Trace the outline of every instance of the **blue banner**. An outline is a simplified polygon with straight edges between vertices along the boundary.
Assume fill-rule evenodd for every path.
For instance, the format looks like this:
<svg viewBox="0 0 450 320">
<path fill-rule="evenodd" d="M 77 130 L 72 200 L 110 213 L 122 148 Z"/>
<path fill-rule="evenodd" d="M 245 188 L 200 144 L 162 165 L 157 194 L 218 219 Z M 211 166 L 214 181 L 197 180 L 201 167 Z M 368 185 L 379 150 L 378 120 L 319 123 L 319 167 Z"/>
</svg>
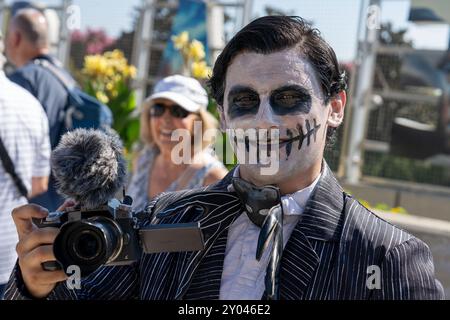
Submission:
<svg viewBox="0 0 450 320">
<path fill-rule="evenodd" d="M 206 25 L 207 11 L 206 4 L 200 0 L 179 0 L 179 7 L 173 23 L 171 34 L 164 52 L 158 74 L 158 76 L 162 77 L 173 74 L 182 72 L 183 60 L 181 53 L 174 47 L 171 37 L 179 34 L 184 31 L 189 32 L 189 40 L 191 41 L 195 39 L 203 43 L 205 49 L 206 57 L 208 57 L 207 34 Z"/>
</svg>

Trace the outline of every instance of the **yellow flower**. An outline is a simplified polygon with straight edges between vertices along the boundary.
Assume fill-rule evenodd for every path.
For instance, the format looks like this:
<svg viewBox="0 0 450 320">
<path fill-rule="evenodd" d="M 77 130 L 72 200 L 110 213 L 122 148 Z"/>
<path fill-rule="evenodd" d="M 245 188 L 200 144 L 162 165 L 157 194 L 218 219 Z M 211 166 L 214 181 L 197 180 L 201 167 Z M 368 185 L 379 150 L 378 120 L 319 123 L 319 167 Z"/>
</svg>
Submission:
<svg viewBox="0 0 450 320">
<path fill-rule="evenodd" d="M 199 62 L 193 62 L 191 65 L 191 73 L 194 78 L 200 79 L 204 79 L 211 76 L 211 68 L 207 66 L 205 61 L 201 61 Z"/>
<path fill-rule="evenodd" d="M 119 74 L 115 74 L 112 78 L 113 81 L 118 82 L 122 80 L 122 76 Z"/>
<path fill-rule="evenodd" d="M 136 68 L 129 64 L 122 51 L 118 50 L 115 50 L 106 52 L 102 55 L 94 55 L 86 56 L 84 61 L 83 74 L 86 75 L 89 80 L 95 93 L 96 98 L 103 103 L 107 104 L 118 97 L 119 93 L 118 89 L 118 85 L 120 82 L 124 82 L 129 78 L 135 77 L 136 73 Z"/>
<path fill-rule="evenodd" d="M 108 82 L 106 85 L 106 89 L 109 91 L 113 90 L 114 86 L 114 83 L 112 82 Z"/>
<path fill-rule="evenodd" d="M 204 48 L 203 43 L 197 40 L 193 40 L 190 44 L 189 49 L 189 58 L 190 56 L 193 60 L 198 62 L 199 61 L 205 58 L 205 52 Z"/>
<path fill-rule="evenodd" d="M 85 60 L 84 65 L 83 72 L 90 75 L 95 76 L 103 76 L 107 74 L 108 65 L 106 61 L 102 56 L 98 55 L 89 55 L 91 56 L 86 56 L 84 60 Z"/>
<path fill-rule="evenodd" d="M 177 49 L 181 49 L 187 45 L 189 41 L 189 35 L 187 31 L 183 31 L 177 36 L 172 36 L 171 38 L 174 44 L 174 47 Z"/>
<path fill-rule="evenodd" d="M 96 98 L 101 102 L 105 104 L 106 104 L 110 101 L 109 100 L 105 93 L 101 91 L 97 91 L 96 94 Z"/>
<path fill-rule="evenodd" d="M 124 55 L 122 51 L 117 49 L 115 49 L 115 50 L 108 52 L 105 53 L 105 56 L 111 59 L 115 59 L 120 60 L 124 59 Z"/>
<path fill-rule="evenodd" d="M 399 213 L 404 214 L 408 212 L 403 208 L 401 207 L 395 207 L 390 210 L 390 211 L 394 213 Z"/>
<path fill-rule="evenodd" d="M 131 65 L 129 69 L 130 76 L 131 78 L 135 78 L 137 74 L 137 70 L 135 66 Z"/>
<path fill-rule="evenodd" d="M 115 71 L 120 71 L 122 68 L 122 64 L 120 60 L 112 59 L 108 59 L 108 63 L 109 67 Z"/>
<path fill-rule="evenodd" d="M 115 73 L 114 67 L 113 69 L 111 66 L 108 66 L 105 71 L 105 76 L 110 77 L 112 77 Z"/>
<path fill-rule="evenodd" d="M 135 78 L 137 69 L 132 65 L 125 67 L 125 71 L 124 73 L 125 77 Z"/>
</svg>

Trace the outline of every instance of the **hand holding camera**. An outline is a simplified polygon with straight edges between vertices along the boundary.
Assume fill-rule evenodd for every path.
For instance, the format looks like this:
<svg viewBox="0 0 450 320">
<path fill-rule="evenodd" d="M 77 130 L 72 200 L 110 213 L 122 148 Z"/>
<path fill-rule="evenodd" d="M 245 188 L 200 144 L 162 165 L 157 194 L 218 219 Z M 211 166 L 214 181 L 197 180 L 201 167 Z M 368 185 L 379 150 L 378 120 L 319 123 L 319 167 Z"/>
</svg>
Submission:
<svg viewBox="0 0 450 320">
<path fill-rule="evenodd" d="M 48 295 L 59 281 L 64 281 L 67 277 L 63 270 L 49 271 L 44 271 L 41 264 L 56 259 L 53 253 L 53 243 L 59 232 L 58 228 L 47 228 L 39 229 L 32 223 L 32 219 L 43 219 L 48 215 L 48 211 L 44 208 L 33 204 L 29 204 L 17 208 L 13 210 L 12 214 L 19 237 L 19 241 L 16 247 L 19 260 L 19 264 L 23 280 L 30 294 L 37 298 L 42 298 Z M 64 210 L 65 206 L 72 205 L 72 201 L 68 201 L 58 210 Z"/>
<path fill-rule="evenodd" d="M 19 257 L 19 264 L 25 284 L 31 294 L 36 297 L 45 297 L 52 291 L 56 283 L 67 278 L 65 272 L 71 266 L 76 266 L 80 269 L 81 277 L 85 277 L 104 265 L 108 266 L 129 264 L 138 260 L 142 253 L 202 250 L 204 243 L 199 223 L 186 223 L 166 225 L 151 225 L 141 229 L 131 207 L 132 199 L 124 194 L 123 202 L 113 198 L 124 185 L 126 178 L 126 162 L 122 155 L 122 146 L 118 136 L 113 133 L 94 130 L 77 129 L 64 135 L 59 144 L 52 154 L 52 171 L 58 184 L 58 192 L 73 200 L 67 202 L 55 212 L 49 213 L 44 208 L 34 205 L 27 205 L 14 209 L 13 216 L 19 235 L 17 250 Z"/>
</svg>

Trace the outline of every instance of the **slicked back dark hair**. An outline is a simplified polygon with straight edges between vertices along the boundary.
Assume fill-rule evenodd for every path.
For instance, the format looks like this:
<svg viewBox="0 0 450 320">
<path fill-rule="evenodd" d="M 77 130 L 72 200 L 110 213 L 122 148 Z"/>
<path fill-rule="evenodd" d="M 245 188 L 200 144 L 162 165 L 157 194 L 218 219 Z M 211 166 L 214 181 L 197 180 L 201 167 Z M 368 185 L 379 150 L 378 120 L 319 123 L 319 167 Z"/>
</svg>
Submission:
<svg viewBox="0 0 450 320">
<path fill-rule="evenodd" d="M 317 75 L 326 103 L 335 95 L 346 88 L 345 74 L 341 71 L 334 51 L 325 41 L 321 36 L 319 31 L 306 22 L 302 18 L 295 16 L 266 16 L 254 20 L 242 29 L 230 40 L 216 60 L 209 83 L 211 90 L 213 96 L 220 106 L 223 106 L 226 72 L 234 57 L 240 53 L 245 52 L 252 52 L 264 54 L 268 54 L 295 47 L 299 48 L 299 54 L 306 58 L 312 65 Z"/>
</svg>

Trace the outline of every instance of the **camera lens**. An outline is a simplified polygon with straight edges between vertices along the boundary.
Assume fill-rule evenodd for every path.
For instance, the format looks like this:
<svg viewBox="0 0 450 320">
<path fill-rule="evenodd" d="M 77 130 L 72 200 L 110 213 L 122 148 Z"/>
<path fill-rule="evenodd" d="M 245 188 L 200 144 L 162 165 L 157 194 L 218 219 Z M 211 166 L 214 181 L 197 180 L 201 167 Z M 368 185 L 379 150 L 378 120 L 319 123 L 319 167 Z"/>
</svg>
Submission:
<svg viewBox="0 0 450 320">
<path fill-rule="evenodd" d="M 56 258 L 65 270 L 71 265 L 75 265 L 80 268 L 82 278 L 95 271 L 99 267 L 114 259 L 121 250 L 123 243 L 123 235 L 121 229 L 112 219 L 97 216 L 89 219 L 70 222 L 65 223 L 61 228 L 59 233 L 54 243 L 54 253 Z"/>
<path fill-rule="evenodd" d="M 74 252 L 80 259 L 89 260 L 95 259 L 101 252 L 102 243 L 102 239 L 95 233 L 90 232 L 90 230 L 84 230 L 78 237 L 78 238 L 74 240 L 73 247 Z"/>
</svg>

